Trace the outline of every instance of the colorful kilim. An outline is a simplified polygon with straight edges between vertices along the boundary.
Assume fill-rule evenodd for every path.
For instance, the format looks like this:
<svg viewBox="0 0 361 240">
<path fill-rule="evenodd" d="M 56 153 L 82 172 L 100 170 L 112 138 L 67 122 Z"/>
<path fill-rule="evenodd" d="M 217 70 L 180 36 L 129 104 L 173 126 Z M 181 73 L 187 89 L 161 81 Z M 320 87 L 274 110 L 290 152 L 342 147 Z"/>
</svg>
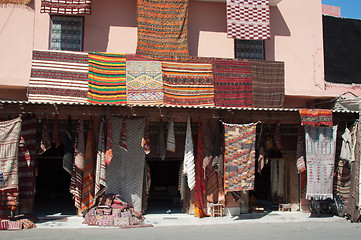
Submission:
<svg viewBox="0 0 361 240">
<path fill-rule="evenodd" d="M 258 61 L 252 60 L 251 63 L 252 90 L 253 102 L 253 107 L 283 107 L 284 101 L 285 90 L 284 89 L 284 62 Z"/>
<path fill-rule="evenodd" d="M 106 120 L 102 119 L 99 129 L 99 136 L 97 149 L 96 162 L 95 186 L 95 196 L 98 197 L 102 195 L 105 191 L 107 187 L 106 174 L 105 152 L 105 135 L 104 133 L 105 121 Z"/>
<path fill-rule="evenodd" d="M 224 164 L 225 168 L 224 179 L 224 185 L 225 193 L 233 191 L 248 190 L 254 190 L 255 168 L 255 152 L 256 130 L 256 123 L 251 123 L 249 124 L 240 125 L 232 124 L 224 124 L 225 130 L 225 153 Z"/>
<path fill-rule="evenodd" d="M 137 3 L 138 9 L 137 13 L 138 29 L 138 33 L 137 54 L 163 60 L 173 60 L 187 59 L 189 58 L 187 38 L 188 30 L 187 31 L 188 19 L 188 8 L 189 0 L 166 0 L 162 1 L 148 0 L 138 0 Z"/>
<path fill-rule="evenodd" d="M 270 39 L 270 21 L 269 0 L 227 0 L 227 29 L 228 37 L 233 38 L 239 39 L 258 40 L 263 40 Z"/>
<path fill-rule="evenodd" d="M 215 101 L 215 105 L 221 107 L 252 107 L 253 102 L 252 99 L 252 90 L 251 67 L 251 63 L 247 60 L 215 60 L 213 67 L 214 75 Z"/>
<path fill-rule="evenodd" d="M 86 103 L 88 79 L 88 55 L 85 53 L 64 51 L 34 50 L 33 55 L 31 74 L 28 91 L 28 100 L 32 102 L 49 102 L 62 103 L 67 102 L 82 103 Z"/>
<path fill-rule="evenodd" d="M 75 207 L 80 208 L 83 184 L 83 179 L 84 159 L 85 153 L 84 132 L 84 125 L 83 120 L 80 119 L 78 122 L 77 132 L 78 136 L 77 136 L 74 156 L 74 160 L 70 185 L 70 193 L 72 193 L 74 197 L 75 205 Z"/>
<path fill-rule="evenodd" d="M 91 14 L 91 5 L 92 1 L 90 0 L 42 0 L 41 3 L 41 8 L 40 12 L 43 13 L 64 14 Z"/>
<path fill-rule="evenodd" d="M 126 104 L 126 61 L 125 54 L 119 54 L 101 53 L 89 52 L 89 83 L 88 102 L 96 104 Z"/>
<path fill-rule="evenodd" d="M 307 191 L 306 198 L 309 199 L 313 198 L 322 200 L 328 198 L 333 198 L 333 178 L 335 157 L 336 143 L 337 126 L 331 127 L 321 127 L 305 126 L 306 153 L 307 169 Z"/>
<path fill-rule="evenodd" d="M 168 62 L 162 62 L 164 93 L 164 104 L 177 105 L 214 106 L 214 87 L 212 69 L 212 64 L 192 63 Z"/>
<path fill-rule="evenodd" d="M 301 119 L 301 125 L 318 126 L 322 125 L 329 126 L 333 126 L 332 110 L 322 109 L 299 109 L 299 111 Z"/>
<path fill-rule="evenodd" d="M 82 213 L 83 212 L 88 209 L 89 209 L 95 204 L 94 187 L 95 182 L 94 181 L 94 162 L 93 153 L 95 145 L 94 138 L 94 133 L 93 122 L 91 121 L 89 125 L 88 133 L 87 138 L 84 161 L 83 178 L 82 194 L 81 201 L 81 205 L 80 209 Z"/>
<path fill-rule="evenodd" d="M 161 62 L 157 61 L 126 61 L 126 76 L 127 98 L 127 104 L 163 104 L 163 86 L 162 73 Z"/>
</svg>

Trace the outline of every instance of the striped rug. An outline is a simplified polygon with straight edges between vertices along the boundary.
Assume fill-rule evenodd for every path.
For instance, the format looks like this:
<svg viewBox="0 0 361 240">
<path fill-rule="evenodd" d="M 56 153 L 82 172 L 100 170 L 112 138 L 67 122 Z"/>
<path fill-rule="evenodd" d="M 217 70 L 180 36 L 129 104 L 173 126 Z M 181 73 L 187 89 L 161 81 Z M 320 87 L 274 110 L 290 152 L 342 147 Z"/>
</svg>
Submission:
<svg viewBox="0 0 361 240">
<path fill-rule="evenodd" d="M 43 102 L 62 103 L 66 102 L 77 103 L 87 103 L 88 69 L 88 54 L 86 53 L 65 51 L 33 50 L 32 67 L 28 90 L 28 100 L 32 102 Z"/>
<path fill-rule="evenodd" d="M 163 81 L 164 91 L 164 103 L 171 105 L 181 105 L 204 106 L 214 106 L 214 88 L 212 68 L 212 64 L 202 63 L 192 63 L 170 62 L 162 62 Z"/>
<path fill-rule="evenodd" d="M 88 102 L 95 104 L 126 104 L 126 54 L 116 54 L 96 52 L 89 52 L 89 77 Z"/>
<path fill-rule="evenodd" d="M 68 14 L 72 15 L 77 14 L 91 14 L 91 5 L 92 1 L 90 0 L 42 0 L 41 3 L 41 7 L 40 12 L 42 13 L 63 14 Z"/>
</svg>

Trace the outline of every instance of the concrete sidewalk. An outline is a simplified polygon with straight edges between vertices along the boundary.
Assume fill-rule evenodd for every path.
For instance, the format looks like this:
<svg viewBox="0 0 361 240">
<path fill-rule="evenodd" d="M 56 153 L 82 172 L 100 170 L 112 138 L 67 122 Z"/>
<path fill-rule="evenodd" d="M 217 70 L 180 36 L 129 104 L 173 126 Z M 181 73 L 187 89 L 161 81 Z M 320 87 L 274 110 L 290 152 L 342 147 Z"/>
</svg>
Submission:
<svg viewBox="0 0 361 240">
<path fill-rule="evenodd" d="M 333 216 L 328 216 L 314 217 L 310 216 L 310 213 L 294 212 L 285 212 L 274 211 L 267 213 L 262 213 L 242 214 L 238 216 L 233 216 L 215 217 L 197 218 L 192 215 L 182 214 L 146 214 L 145 224 L 151 224 L 155 227 L 174 226 L 185 226 L 226 224 L 255 223 L 275 223 L 298 222 L 308 222 L 313 221 L 317 222 L 324 221 L 346 221 L 346 219 Z M 38 228 L 100 228 L 97 226 L 89 226 L 85 224 L 81 224 L 84 218 L 76 216 L 54 215 L 40 218 L 40 222 L 36 224 Z"/>
</svg>

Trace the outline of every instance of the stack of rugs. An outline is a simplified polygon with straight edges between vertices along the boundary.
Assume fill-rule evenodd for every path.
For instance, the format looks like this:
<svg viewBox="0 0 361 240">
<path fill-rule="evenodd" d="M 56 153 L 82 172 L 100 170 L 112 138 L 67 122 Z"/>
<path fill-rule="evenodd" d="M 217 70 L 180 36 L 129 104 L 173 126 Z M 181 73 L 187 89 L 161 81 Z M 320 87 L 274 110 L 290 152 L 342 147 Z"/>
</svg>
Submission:
<svg viewBox="0 0 361 240">
<path fill-rule="evenodd" d="M 9 218 L 4 216 L 0 216 L 0 231 L 3 230 L 18 230 L 27 229 L 36 228 L 36 226 L 34 222 L 34 220 L 29 220 L 31 219 L 23 215 L 18 215 L 20 216 L 16 216 L 13 218 Z"/>
<path fill-rule="evenodd" d="M 111 194 L 107 194 L 100 197 L 98 204 L 94 207 L 85 215 L 85 219 L 82 224 L 87 224 L 92 226 L 107 227 L 111 227 L 111 226 L 124 228 L 147 227 L 153 226 L 149 224 L 144 224 L 144 216 L 140 213 L 134 210 L 132 206 L 121 200 L 120 195 Z"/>
</svg>

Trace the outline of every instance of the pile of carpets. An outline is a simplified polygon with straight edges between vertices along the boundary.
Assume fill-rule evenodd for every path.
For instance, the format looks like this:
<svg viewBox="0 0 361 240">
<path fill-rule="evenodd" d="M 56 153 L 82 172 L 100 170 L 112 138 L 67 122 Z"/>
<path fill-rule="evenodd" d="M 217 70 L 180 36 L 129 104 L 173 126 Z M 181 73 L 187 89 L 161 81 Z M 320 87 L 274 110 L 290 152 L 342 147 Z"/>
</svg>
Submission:
<svg viewBox="0 0 361 240">
<path fill-rule="evenodd" d="M 30 220 L 31 219 L 23 215 L 19 215 L 12 218 L 9 218 L 5 216 L 0 216 L 0 231 L 3 230 L 18 230 L 35 228 L 37 227 L 34 219 Z"/>
<path fill-rule="evenodd" d="M 94 207 L 85 215 L 85 219 L 83 222 L 83 224 L 93 225 L 101 227 L 111 227 L 111 226 L 124 228 L 141 227 L 151 227 L 152 225 L 148 224 L 144 224 L 144 216 L 140 213 L 134 210 L 132 206 L 121 200 L 120 195 L 111 194 L 107 194 L 102 196 L 99 200 L 98 204 Z"/>
</svg>

